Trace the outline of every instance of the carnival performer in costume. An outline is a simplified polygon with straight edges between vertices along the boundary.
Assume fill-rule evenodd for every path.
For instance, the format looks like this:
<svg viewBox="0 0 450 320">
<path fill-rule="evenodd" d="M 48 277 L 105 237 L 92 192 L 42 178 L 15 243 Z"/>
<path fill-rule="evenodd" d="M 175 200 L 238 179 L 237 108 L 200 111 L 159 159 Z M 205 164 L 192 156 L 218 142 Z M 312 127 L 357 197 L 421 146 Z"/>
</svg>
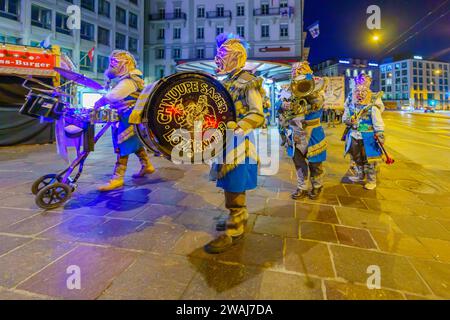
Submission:
<svg viewBox="0 0 450 320">
<path fill-rule="evenodd" d="M 133 175 L 133 178 L 140 178 L 155 171 L 145 150 L 134 130 L 134 126 L 129 124 L 129 117 L 140 94 L 144 87 L 142 72 L 138 70 L 136 62 L 132 54 L 126 51 L 118 50 L 114 50 L 110 56 L 110 64 L 105 73 L 108 86 L 115 79 L 115 84 L 106 95 L 101 98 L 95 105 L 96 109 L 108 105 L 118 111 L 120 121 L 116 125 L 112 127 L 112 135 L 114 148 L 117 158 L 113 176 L 109 184 L 99 187 L 99 191 L 111 191 L 123 187 L 124 183 L 124 177 L 127 167 L 129 155 L 133 153 L 138 157 L 141 164 L 141 170 L 137 173 Z"/>
<path fill-rule="evenodd" d="M 262 87 L 262 79 L 243 69 L 247 59 L 247 43 L 241 38 L 231 35 L 222 34 L 217 37 L 217 53 L 215 60 L 217 67 L 217 74 L 227 76 L 223 83 L 231 95 L 236 108 L 237 122 L 228 122 L 228 128 L 234 130 L 235 142 L 227 141 L 225 164 L 215 164 L 212 168 L 212 175 L 217 177 L 217 186 L 224 189 L 225 199 L 225 205 L 229 212 L 227 219 L 218 223 L 215 230 L 222 232 L 219 236 L 205 246 L 205 251 L 209 253 L 220 253 L 228 249 L 239 241 L 243 236 L 246 223 L 248 219 L 248 212 L 246 204 L 246 191 L 257 188 L 258 165 L 252 130 L 263 126 L 265 121 L 263 109 L 263 97 L 265 93 Z M 233 161 L 227 159 L 230 154 Z"/>
<path fill-rule="evenodd" d="M 327 155 L 327 143 L 325 139 L 325 134 L 321 122 L 323 112 L 324 98 L 324 93 L 327 83 L 325 79 L 317 77 L 313 77 L 313 73 L 307 61 L 294 64 L 292 71 L 291 96 L 290 106 L 287 118 L 292 129 L 295 148 L 293 148 L 293 161 L 296 169 L 297 179 L 297 190 L 290 196 L 296 200 L 308 197 L 312 199 L 317 199 L 320 195 L 323 189 L 322 179 L 324 174 L 323 163 L 326 159 Z M 312 189 L 309 191 L 308 180 L 311 180 Z"/>
<path fill-rule="evenodd" d="M 382 157 L 382 151 L 377 141 L 384 143 L 384 123 L 382 117 L 382 113 L 384 110 L 384 105 L 381 99 L 382 92 L 375 94 L 369 89 L 372 81 L 371 77 L 365 74 L 361 74 L 354 79 L 354 86 L 351 97 L 346 101 L 343 122 L 347 125 L 345 153 L 350 154 L 357 167 L 356 175 L 349 178 L 355 182 L 363 182 L 366 176 L 367 182 L 364 186 L 365 189 L 372 190 L 376 188 L 376 163 L 380 161 Z"/>
</svg>

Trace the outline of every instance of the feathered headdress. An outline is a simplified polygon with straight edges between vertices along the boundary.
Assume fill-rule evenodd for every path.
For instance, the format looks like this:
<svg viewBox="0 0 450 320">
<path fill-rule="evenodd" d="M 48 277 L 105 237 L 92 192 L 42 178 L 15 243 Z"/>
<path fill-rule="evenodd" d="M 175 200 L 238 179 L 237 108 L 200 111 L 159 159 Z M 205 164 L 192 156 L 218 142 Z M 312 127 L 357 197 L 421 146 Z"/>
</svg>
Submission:
<svg viewBox="0 0 450 320">
<path fill-rule="evenodd" d="M 231 39 L 238 40 L 243 47 L 247 50 L 249 50 L 250 46 L 248 42 L 243 38 L 238 35 L 232 33 L 226 34 L 228 33 L 220 33 L 216 38 L 216 39 L 217 48 L 219 48 L 226 42 Z"/>
</svg>

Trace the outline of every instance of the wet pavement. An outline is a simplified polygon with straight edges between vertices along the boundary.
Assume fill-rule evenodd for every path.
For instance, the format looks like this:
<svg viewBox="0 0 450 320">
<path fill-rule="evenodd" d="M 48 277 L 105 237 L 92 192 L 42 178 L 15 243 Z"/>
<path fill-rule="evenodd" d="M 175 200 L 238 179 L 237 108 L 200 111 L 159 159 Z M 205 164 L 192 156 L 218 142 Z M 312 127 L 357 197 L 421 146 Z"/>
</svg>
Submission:
<svg viewBox="0 0 450 320">
<path fill-rule="evenodd" d="M 343 127 L 326 129 L 330 146 L 324 193 L 319 200 L 292 201 L 288 196 L 295 188 L 295 172 L 289 159 L 282 155 L 278 175 L 260 177 L 258 189 L 247 193 L 250 216 L 246 238 L 238 245 L 221 255 L 207 255 L 201 248 L 214 236 L 213 223 L 225 213 L 223 194 L 208 180 L 208 166 L 177 166 L 161 158 L 152 158 L 158 172 L 146 179 L 134 181 L 130 177 L 139 167 L 136 157 L 131 156 L 125 189 L 107 194 L 99 194 L 95 188 L 109 179 L 114 162 L 110 140 L 105 137 L 88 160 L 77 190 L 64 208 L 45 212 L 37 207 L 29 186 L 40 176 L 63 168 L 64 164 L 55 153 L 55 146 L 24 146 L 0 149 L 0 299 L 314 299 L 450 299 L 450 221 L 449 120 L 387 113 L 385 117 L 388 128 L 386 133 L 389 149 L 396 161 L 394 166 L 380 166 L 379 187 L 374 191 L 365 191 L 360 184 L 352 184 L 344 177 L 350 160 L 344 159 L 340 139 Z M 67 282 L 73 266 L 79 267 L 82 289 L 68 289 Z M 368 289 L 367 282 L 375 265 L 380 272 L 381 289 Z"/>
</svg>

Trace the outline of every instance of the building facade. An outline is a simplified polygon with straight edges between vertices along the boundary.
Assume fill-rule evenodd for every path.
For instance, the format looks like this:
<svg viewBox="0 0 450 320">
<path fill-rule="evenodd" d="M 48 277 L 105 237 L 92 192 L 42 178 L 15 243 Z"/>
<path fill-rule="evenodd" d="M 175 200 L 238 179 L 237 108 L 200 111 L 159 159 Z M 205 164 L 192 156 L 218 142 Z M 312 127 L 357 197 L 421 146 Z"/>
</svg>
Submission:
<svg viewBox="0 0 450 320">
<path fill-rule="evenodd" d="M 411 58 L 399 59 L 388 59 L 380 65 L 380 84 L 381 88 L 384 92 L 384 100 L 396 101 L 401 105 L 408 105 L 416 108 L 427 107 L 435 107 L 438 109 L 450 109 L 449 104 L 449 81 L 450 63 L 438 61 L 426 60 L 419 56 L 415 56 Z"/>
<path fill-rule="evenodd" d="M 145 0 L 9 0 L 0 1 L 0 42 L 36 46 L 50 35 L 52 44 L 61 46 L 62 51 L 71 57 L 73 61 L 80 71 L 89 77 L 99 80 L 103 80 L 103 73 L 108 65 L 108 57 L 113 49 L 123 49 L 132 51 L 141 67 L 143 66 L 144 46 L 144 16 Z M 72 31 L 67 25 L 67 8 L 72 5 L 77 5 L 81 10 L 81 29 Z M 87 56 L 88 52 L 95 47 L 95 54 L 92 62 Z"/>
<path fill-rule="evenodd" d="M 212 61 L 216 52 L 215 37 L 222 32 L 238 34 L 246 39 L 250 43 L 249 60 L 260 60 L 284 62 L 298 61 L 302 55 L 303 39 L 302 27 L 303 0 L 256 0 L 252 1 L 238 0 L 171 0 L 167 1 L 155 0 L 148 3 L 146 15 L 147 19 L 145 56 L 146 62 L 146 76 L 148 81 L 153 81 L 175 72 L 178 64 L 188 61 Z"/>
<path fill-rule="evenodd" d="M 361 73 L 366 73 L 373 78 L 371 89 L 376 92 L 380 90 L 379 82 L 380 76 L 379 67 L 378 63 L 372 62 L 362 59 L 338 59 L 334 60 L 327 60 L 312 67 L 316 75 L 321 76 L 327 76 L 332 77 L 341 76 L 345 77 L 345 92 L 347 96 L 351 90 L 351 80 L 355 77 Z"/>
</svg>

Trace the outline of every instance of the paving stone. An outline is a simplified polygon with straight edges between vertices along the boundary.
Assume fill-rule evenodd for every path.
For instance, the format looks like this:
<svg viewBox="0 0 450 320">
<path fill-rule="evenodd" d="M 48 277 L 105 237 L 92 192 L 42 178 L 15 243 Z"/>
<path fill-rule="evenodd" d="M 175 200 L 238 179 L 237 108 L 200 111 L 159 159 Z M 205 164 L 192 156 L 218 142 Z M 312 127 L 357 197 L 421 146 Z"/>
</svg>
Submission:
<svg viewBox="0 0 450 320">
<path fill-rule="evenodd" d="M 0 301 L 4 301 L 13 300 L 15 301 L 20 300 L 46 300 L 51 299 L 51 297 L 43 296 L 30 293 L 26 291 L 16 290 L 1 288 L 0 289 Z"/>
<path fill-rule="evenodd" d="M 262 196 L 256 195 L 250 193 L 250 194 L 247 195 L 246 203 L 247 201 L 247 206 L 249 213 L 256 214 L 264 214 L 266 209 L 267 205 L 268 198 Z"/>
<path fill-rule="evenodd" d="M 362 185 L 361 185 L 344 184 L 343 186 L 346 190 L 348 193 L 348 195 L 350 195 L 354 197 L 372 199 L 384 199 L 384 197 L 376 190 L 378 189 L 372 190 L 368 190 L 364 189 Z"/>
<path fill-rule="evenodd" d="M 389 200 L 406 202 L 411 203 L 411 202 L 415 203 L 424 204 L 426 203 L 417 195 L 411 192 L 396 188 L 395 189 L 378 187 L 377 190 L 385 199 L 389 199 Z"/>
<path fill-rule="evenodd" d="M 216 262 L 209 260 L 198 259 L 196 260 L 192 259 L 191 262 L 196 266 L 197 272 L 180 299 L 195 300 L 207 300 L 211 299 L 230 300 L 256 300 L 262 279 L 262 270 L 257 268 L 238 265 L 230 265 Z"/>
<path fill-rule="evenodd" d="M 187 194 L 181 191 L 175 190 L 177 189 L 165 188 L 161 188 L 151 193 L 149 196 L 148 202 L 153 203 L 169 205 L 178 205 L 182 200 L 186 198 Z"/>
<path fill-rule="evenodd" d="M 353 194 L 349 194 L 349 193 L 344 186 L 345 185 L 337 184 L 339 185 L 333 184 L 324 184 L 323 192 L 327 194 L 330 194 L 340 196 L 349 196 Z"/>
<path fill-rule="evenodd" d="M 57 240 L 76 241 L 84 241 L 92 236 L 92 235 L 98 227 L 105 223 L 107 219 L 103 217 L 91 216 L 76 216 L 44 232 L 39 234 L 39 237 L 53 239 Z"/>
<path fill-rule="evenodd" d="M 383 289 L 368 289 L 367 286 L 353 284 L 334 281 L 330 281 L 326 280 L 325 282 L 326 294 L 327 300 L 404 300 L 403 295 L 400 293 L 395 291 Z"/>
<path fill-rule="evenodd" d="M 29 210 L 9 208 L 4 208 L 0 207 L 0 228 L 2 229 L 7 227 L 22 220 L 29 218 L 42 212 L 44 211 L 40 210 Z"/>
<path fill-rule="evenodd" d="M 427 283 L 435 295 L 448 299 L 450 298 L 450 264 L 446 264 L 433 261 L 422 260 L 416 259 L 411 259 L 414 266 Z"/>
<path fill-rule="evenodd" d="M 169 255 L 163 256 L 146 253 L 139 257 L 134 264 L 114 280 L 112 284 L 102 295 L 99 299 L 131 300 L 129 299 L 174 300 L 180 298 L 196 272 L 196 266 L 185 257 Z"/>
<path fill-rule="evenodd" d="M 170 223 L 159 223 L 153 224 L 145 223 L 133 232 L 129 233 L 126 237 L 119 238 L 114 240 L 113 244 L 118 247 L 130 249 L 149 251 L 164 254 L 172 251 L 177 242 L 186 231 L 186 229 L 182 226 Z"/>
<path fill-rule="evenodd" d="M 57 212 L 42 212 L 42 213 L 20 221 L 14 224 L 5 227 L 1 227 L 0 232 L 23 235 L 27 235 L 29 236 L 38 234 L 71 218 L 73 214 Z"/>
<path fill-rule="evenodd" d="M 55 297 L 59 297 L 73 299 L 95 299 L 112 283 L 113 279 L 128 268 L 135 261 L 137 253 L 111 248 L 106 248 L 87 246 L 79 246 L 61 259 L 50 265 L 27 280 L 18 286 L 19 289 Z M 67 286 L 68 276 L 68 266 L 79 266 L 81 290 L 72 290 Z"/>
<path fill-rule="evenodd" d="M 7 254 L 0 257 L 0 268 L 1 272 L 0 279 L 0 286 L 11 288 L 15 286 L 24 280 L 40 270 L 52 262 L 65 254 L 75 247 L 74 244 L 50 240 L 35 240 Z"/>
<path fill-rule="evenodd" d="M 260 293 L 258 298 L 264 300 L 320 300 L 324 299 L 320 280 L 297 275 L 271 271 L 263 271 Z"/>
<path fill-rule="evenodd" d="M 218 219 L 227 215 L 226 211 L 216 210 L 207 210 L 186 208 L 174 221 L 176 223 L 182 225 L 187 228 L 191 230 L 202 231 L 211 231 L 215 229 L 215 225 Z"/>
<path fill-rule="evenodd" d="M 203 251 L 203 246 L 215 238 L 210 234 L 206 232 L 202 231 L 195 231 L 187 230 L 178 240 L 173 248 L 172 253 L 180 255 L 192 255 L 196 250 Z"/>
<path fill-rule="evenodd" d="M 400 232 L 399 227 L 395 223 L 393 219 L 387 214 L 374 211 L 365 210 L 361 210 L 353 208 L 348 208 L 336 207 L 337 214 L 340 221 L 342 225 L 359 228 L 364 228 L 372 230 L 389 231 L 396 231 Z"/>
<path fill-rule="evenodd" d="M 367 199 L 362 199 L 362 200 L 370 210 L 377 212 L 384 213 L 390 213 L 398 215 L 413 215 L 413 213 L 407 206 L 405 202 L 393 201 L 389 200 Z"/>
<path fill-rule="evenodd" d="M 423 237 L 443 240 L 450 241 L 450 233 L 440 224 L 436 220 L 429 219 L 422 217 L 415 217 L 393 216 L 394 220 L 401 230 L 403 232 L 407 234 L 419 237 Z"/>
<path fill-rule="evenodd" d="M 216 193 L 204 193 L 200 194 L 191 194 L 186 196 L 185 198 L 178 202 L 178 205 L 191 208 L 204 209 L 219 209 L 223 205 L 225 201 L 224 199 L 224 195 Z"/>
<path fill-rule="evenodd" d="M 437 193 L 431 194 L 422 194 L 418 197 L 429 205 L 433 206 L 446 207 L 450 207 L 450 193 L 446 192 L 448 193 L 436 194 Z"/>
<path fill-rule="evenodd" d="M 273 268 L 283 265 L 283 241 L 280 237 L 268 235 L 252 234 L 246 234 L 244 238 L 240 243 L 223 253 L 213 256 L 213 258 L 223 262 L 235 262 L 247 265 L 251 265 L 269 268 Z"/>
<path fill-rule="evenodd" d="M 377 248 L 368 231 L 364 229 L 351 228 L 342 226 L 335 226 L 337 237 L 340 243 L 346 245 L 364 248 L 373 249 Z"/>
<path fill-rule="evenodd" d="M 253 228 L 253 232 L 258 233 L 275 235 L 283 237 L 289 237 L 298 238 L 299 234 L 299 230 L 298 221 L 294 218 L 283 218 L 267 216 L 257 216 L 255 224 Z"/>
<path fill-rule="evenodd" d="M 304 203 L 296 202 L 296 217 L 301 220 L 305 220 L 321 222 L 327 223 L 338 224 L 339 222 L 334 207 L 330 206 Z"/>
<path fill-rule="evenodd" d="M 322 193 L 320 197 L 318 199 L 314 200 L 308 199 L 310 198 L 305 198 L 304 200 L 300 200 L 300 202 L 303 202 L 317 204 L 324 204 L 334 206 L 340 206 L 337 196 L 332 194 L 328 194 Z"/>
<path fill-rule="evenodd" d="M 360 209 L 368 209 L 367 207 L 361 199 L 356 197 L 342 196 L 338 196 L 339 201 L 342 207 L 348 207 Z"/>
<path fill-rule="evenodd" d="M 176 219 L 186 208 L 179 206 L 164 205 L 156 204 L 151 204 L 144 207 L 141 213 L 133 217 L 134 220 L 138 220 L 143 221 L 154 223 L 156 222 L 167 221 L 167 219 L 172 220 Z M 113 216 L 113 214 L 110 215 Z"/>
<path fill-rule="evenodd" d="M 264 212 L 265 215 L 276 217 L 291 218 L 295 217 L 295 201 L 291 200 L 268 199 L 266 208 Z"/>
<path fill-rule="evenodd" d="M 32 238 L 22 237 L 17 237 L 5 235 L 0 235 L 0 256 L 1 256 L 28 242 L 32 241 Z"/>
<path fill-rule="evenodd" d="M 311 241 L 299 240 L 287 238 L 286 240 L 285 257 L 285 270 L 297 272 L 309 275 L 314 275 L 322 277 L 328 277 L 332 278 L 335 277 L 330 256 L 327 245 L 322 243 Z"/>
<path fill-rule="evenodd" d="M 441 224 L 441 225 L 449 231 L 450 231 L 450 220 L 435 219 Z"/>
<path fill-rule="evenodd" d="M 440 207 L 434 207 L 427 205 L 410 204 L 406 204 L 409 211 L 410 211 L 415 215 L 419 216 L 432 218 L 437 219 L 449 219 L 450 221 L 450 208 Z"/>
<path fill-rule="evenodd" d="M 327 242 L 332 242 L 337 243 L 337 238 L 335 232 L 332 226 L 334 225 L 315 222 L 300 222 L 300 237 L 303 239 L 315 240 Z"/>
<path fill-rule="evenodd" d="M 377 231 L 370 231 L 373 237 L 381 250 L 387 252 L 407 256 L 432 259 L 433 257 L 431 253 L 423 244 L 418 241 L 413 237 L 404 234 L 398 233 L 393 232 L 389 233 Z"/>
<path fill-rule="evenodd" d="M 449 263 L 450 265 L 450 242 L 436 239 L 424 238 L 419 238 L 419 240 L 426 248 L 430 250 L 434 257 L 438 260 L 445 263 Z"/>
<path fill-rule="evenodd" d="M 381 287 L 397 290 L 401 290 L 419 294 L 426 295 L 430 293 L 428 289 L 412 266 L 405 257 L 396 256 L 358 248 L 345 247 L 341 246 L 333 245 L 331 249 L 337 276 L 346 279 L 347 281 L 365 284 L 368 278 L 371 274 L 366 273 L 369 266 L 377 266 L 380 268 L 381 282 Z"/>
</svg>

